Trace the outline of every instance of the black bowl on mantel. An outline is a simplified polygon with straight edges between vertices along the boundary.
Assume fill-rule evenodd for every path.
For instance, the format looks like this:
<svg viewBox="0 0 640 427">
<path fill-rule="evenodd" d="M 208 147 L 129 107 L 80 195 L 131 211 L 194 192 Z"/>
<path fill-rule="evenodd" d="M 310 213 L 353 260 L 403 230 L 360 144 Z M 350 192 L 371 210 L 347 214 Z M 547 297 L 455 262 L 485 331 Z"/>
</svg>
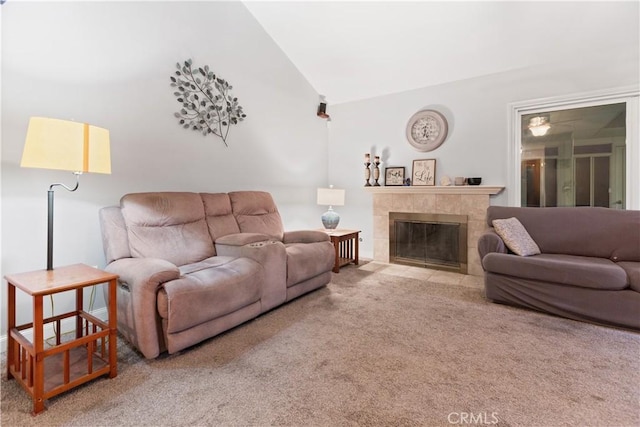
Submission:
<svg viewBox="0 0 640 427">
<path fill-rule="evenodd" d="M 482 180 L 482 178 L 480 177 L 474 177 L 470 178 L 467 178 L 467 184 L 470 185 L 480 185 Z"/>
</svg>

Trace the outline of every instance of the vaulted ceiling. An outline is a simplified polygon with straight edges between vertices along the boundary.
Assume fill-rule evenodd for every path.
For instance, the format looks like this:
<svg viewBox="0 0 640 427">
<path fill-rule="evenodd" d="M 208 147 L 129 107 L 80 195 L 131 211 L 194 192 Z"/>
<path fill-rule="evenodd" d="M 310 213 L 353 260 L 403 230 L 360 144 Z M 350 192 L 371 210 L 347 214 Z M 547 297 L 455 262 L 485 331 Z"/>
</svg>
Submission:
<svg viewBox="0 0 640 427">
<path fill-rule="evenodd" d="M 605 55 L 613 50 L 638 51 L 639 37 L 638 1 L 614 2 L 573 1 L 569 2 L 539 1 L 526 2 L 520 1 L 416 1 L 412 2 L 390 1 L 297 1 L 293 2 L 245 1 L 245 5 L 315 89 L 331 103 L 340 103 L 516 69 L 550 63 L 580 61 Z"/>
</svg>

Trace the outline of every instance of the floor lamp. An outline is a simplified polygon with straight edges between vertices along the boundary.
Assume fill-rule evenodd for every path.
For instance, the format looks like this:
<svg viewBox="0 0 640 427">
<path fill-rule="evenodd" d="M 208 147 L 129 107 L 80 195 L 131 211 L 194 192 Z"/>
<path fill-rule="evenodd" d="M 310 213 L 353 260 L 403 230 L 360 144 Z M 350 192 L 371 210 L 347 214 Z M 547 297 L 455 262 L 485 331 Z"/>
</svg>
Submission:
<svg viewBox="0 0 640 427">
<path fill-rule="evenodd" d="M 50 184 L 48 192 L 48 225 L 47 248 L 47 270 L 53 270 L 53 216 L 54 188 L 59 185 L 71 192 L 77 190 L 79 183 L 79 176 L 84 173 L 111 173 L 109 135 L 108 130 L 84 123 L 39 117 L 32 117 L 29 122 L 21 164 L 21 167 L 29 167 L 70 171 L 74 173 L 76 180 L 74 188 L 61 183 Z"/>
</svg>

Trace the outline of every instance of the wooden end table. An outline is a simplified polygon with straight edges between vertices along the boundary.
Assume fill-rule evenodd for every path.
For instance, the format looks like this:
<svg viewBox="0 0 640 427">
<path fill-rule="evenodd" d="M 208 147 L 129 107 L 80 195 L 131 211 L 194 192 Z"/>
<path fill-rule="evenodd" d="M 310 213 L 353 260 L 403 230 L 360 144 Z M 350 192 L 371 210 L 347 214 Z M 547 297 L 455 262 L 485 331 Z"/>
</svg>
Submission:
<svg viewBox="0 0 640 427">
<path fill-rule="evenodd" d="M 359 236 L 360 230 L 337 229 L 333 230 L 323 229 L 330 237 L 335 249 L 335 259 L 333 271 L 335 273 L 339 273 L 341 267 L 352 263 L 358 266 L 359 260 Z"/>
<path fill-rule="evenodd" d="M 33 399 L 33 414 L 36 415 L 46 409 L 44 404 L 45 400 L 105 374 L 114 379 L 117 374 L 117 321 L 116 284 L 118 276 L 83 264 L 77 264 L 50 270 L 41 270 L 4 276 L 8 286 L 8 328 L 7 379 L 15 378 Z M 109 287 L 108 312 L 108 321 L 104 322 L 83 310 L 83 288 L 107 282 Z M 75 311 L 43 319 L 43 297 L 49 295 L 66 291 L 75 291 L 76 299 Z M 16 326 L 16 287 L 33 298 L 33 322 Z M 75 318 L 75 339 L 62 342 L 61 321 L 68 318 Z M 45 348 L 44 325 L 53 323 L 55 327 L 55 344 Z M 33 334 L 32 342 L 25 338 L 22 332 L 31 329 Z"/>
</svg>

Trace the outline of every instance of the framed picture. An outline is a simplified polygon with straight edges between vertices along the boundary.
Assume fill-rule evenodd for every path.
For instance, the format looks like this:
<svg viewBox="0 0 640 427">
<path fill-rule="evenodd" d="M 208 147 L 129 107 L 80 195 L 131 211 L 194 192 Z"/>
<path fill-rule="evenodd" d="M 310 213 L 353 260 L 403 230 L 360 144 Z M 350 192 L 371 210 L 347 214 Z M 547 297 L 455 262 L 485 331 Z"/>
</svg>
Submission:
<svg viewBox="0 0 640 427">
<path fill-rule="evenodd" d="M 412 186 L 434 186 L 436 177 L 436 159 L 425 159 L 421 160 L 413 160 L 412 181 Z"/>
<path fill-rule="evenodd" d="M 400 186 L 404 185 L 405 173 L 405 167 L 387 167 L 385 170 L 385 186 Z"/>
</svg>

